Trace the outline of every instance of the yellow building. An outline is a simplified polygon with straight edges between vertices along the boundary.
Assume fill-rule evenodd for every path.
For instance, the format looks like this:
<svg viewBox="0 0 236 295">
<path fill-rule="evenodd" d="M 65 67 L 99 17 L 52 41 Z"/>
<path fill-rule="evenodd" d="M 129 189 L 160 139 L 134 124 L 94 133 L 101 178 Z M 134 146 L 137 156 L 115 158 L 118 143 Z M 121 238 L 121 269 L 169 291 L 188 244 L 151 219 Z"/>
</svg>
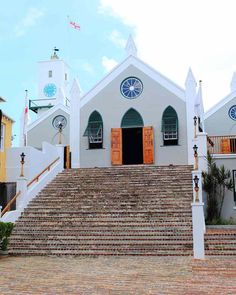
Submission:
<svg viewBox="0 0 236 295">
<path fill-rule="evenodd" d="M 7 148 L 11 147 L 12 135 L 12 125 L 14 122 L 11 118 L 6 115 L 5 113 L 1 112 L 1 108 L 0 110 L 0 123 L 1 127 L 0 138 L 0 182 L 5 182 L 6 180 L 6 152 Z M 0 98 L 0 102 L 4 102 L 4 100 L 1 96 Z"/>
</svg>

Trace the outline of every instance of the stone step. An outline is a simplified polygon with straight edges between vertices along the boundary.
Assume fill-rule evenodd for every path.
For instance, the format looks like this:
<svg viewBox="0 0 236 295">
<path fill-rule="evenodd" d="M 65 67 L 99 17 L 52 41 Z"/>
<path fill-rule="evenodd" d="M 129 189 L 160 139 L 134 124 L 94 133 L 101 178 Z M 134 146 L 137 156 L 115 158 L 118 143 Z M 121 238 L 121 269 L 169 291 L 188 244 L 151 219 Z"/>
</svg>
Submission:
<svg viewBox="0 0 236 295">
<path fill-rule="evenodd" d="M 70 250 L 65 249 L 61 250 L 35 249 L 16 249 L 12 250 L 8 250 L 10 255 L 27 256 L 49 256 L 53 255 L 58 256 L 90 256 L 94 257 L 99 256 L 174 256 L 172 257 L 181 256 L 192 256 L 192 251 L 190 250 L 183 250 L 179 249 L 177 252 L 176 249 L 172 250 L 158 250 L 154 249 L 141 251 L 140 250 L 136 251 L 135 249 L 130 250 L 124 249 L 120 249 L 115 251 L 113 250 L 107 251 L 109 250 L 90 250 L 86 251 Z"/>
<path fill-rule="evenodd" d="M 192 255 L 192 224 L 191 217 L 192 183 L 191 166 L 165 166 L 161 167 L 137 165 L 133 166 L 85 169 L 72 169 L 63 171 L 32 201 L 17 222 L 10 240 L 10 252 L 14 255 L 90 255 L 94 256 L 101 255 Z"/>
<path fill-rule="evenodd" d="M 170 220 L 171 219 L 172 221 L 176 220 L 176 222 L 180 222 L 182 220 L 191 220 L 191 213 L 180 214 L 176 213 L 172 215 L 166 214 L 166 212 L 140 213 L 135 212 L 135 211 L 129 213 L 119 212 L 121 213 L 109 212 L 105 212 L 103 211 L 94 213 L 92 212 L 88 213 L 88 212 L 75 211 L 71 212 L 67 212 L 58 210 L 58 212 L 56 213 L 52 211 L 50 210 L 41 212 L 30 210 L 29 210 L 23 214 L 27 214 L 27 218 L 31 217 L 38 218 L 69 218 L 92 219 L 115 219 L 122 218 L 125 220 L 134 219 L 140 219 L 161 220 L 159 219 L 166 220 Z"/>
</svg>

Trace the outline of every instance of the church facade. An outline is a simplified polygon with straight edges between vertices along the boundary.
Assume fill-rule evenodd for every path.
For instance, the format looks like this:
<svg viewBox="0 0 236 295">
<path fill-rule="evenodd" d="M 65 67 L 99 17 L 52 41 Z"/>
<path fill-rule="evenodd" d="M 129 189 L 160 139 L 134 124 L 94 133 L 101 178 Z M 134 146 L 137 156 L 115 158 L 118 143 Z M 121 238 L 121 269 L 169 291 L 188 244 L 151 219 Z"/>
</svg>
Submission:
<svg viewBox="0 0 236 295">
<path fill-rule="evenodd" d="M 195 115 L 194 106 L 196 98 L 196 82 L 190 70 L 187 76 L 184 89 L 180 87 L 141 60 L 137 56 L 137 49 L 131 36 L 126 45 L 127 57 L 86 94 L 81 97 L 78 83 L 75 79 L 69 92 L 69 77 L 68 68 L 64 62 L 58 58 L 56 51 L 49 62 L 43 62 L 39 64 L 40 69 L 39 100 L 30 101 L 30 109 L 38 114 L 37 119 L 27 127 L 27 144 L 40 149 L 43 141 L 55 144 L 59 143 L 70 147 L 72 167 L 99 167 L 117 165 L 151 164 L 160 165 L 181 164 L 179 165 L 193 164 L 193 157 L 192 142 L 194 131 L 193 119 Z"/>
</svg>

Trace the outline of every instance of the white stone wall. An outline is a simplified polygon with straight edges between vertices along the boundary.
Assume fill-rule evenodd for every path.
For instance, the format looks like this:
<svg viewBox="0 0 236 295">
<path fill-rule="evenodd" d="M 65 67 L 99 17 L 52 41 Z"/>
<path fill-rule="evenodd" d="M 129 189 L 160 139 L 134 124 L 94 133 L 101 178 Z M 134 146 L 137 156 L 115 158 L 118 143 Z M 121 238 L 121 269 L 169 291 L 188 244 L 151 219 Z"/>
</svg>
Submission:
<svg viewBox="0 0 236 295">
<path fill-rule="evenodd" d="M 7 182 L 16 182 L 20 175 L 20 166 L 21 168 L 20 159 L 20 155 L 22 152 L 26 155 L 25 157 L 24 172 L 24 176 L 30 181 L 59 156 L 58 151 L 56 147 L 46 142 L 43 142 L 42 147 L 42 151 L 41 151 L 29 146 L 25 147 L 15 147 L 7 149 L 7 165 L 6 170 L 7 178 Z"/>
<path fill-rule="evenodd" d="M 81 141 L 80 149 L 81 153 L 81 167 L 107 166 L 111 166 L 111 153 L 110 149 L 111 143 L 111 128 L 120 128 L 122 117 L 131 107 L 140 113 L 144 122 L 144 126 L 154 126 L 155 165 L 181 164 L 188 164 L 187 147 L 186 109 L 185 102 L 173 93 L 169 91 L 139 70 L 133 66 L 129 67 L 97 94 L 94 98 L 84 105 L 82 99 L 81 118 L 81 129 L 80 127 Z M 175 109 L 178 115 L 179 127 L 179 146 L 163 146 L 163 142 L 161 128 L 163 111 L 170 105 Z M 96 109 L 101 115 L 103 120 L 104 136 L 103 149 L 97 150 L 88 150 L 88 137 L 82 137 L 87 126 L 89 116 Z M 142 80 L 143 84 L 143 93 L 136 99 L 130 100 L 123 97 L 120 92 L 120 83 L 129 76 L 135 76 Z"/>
</svg>

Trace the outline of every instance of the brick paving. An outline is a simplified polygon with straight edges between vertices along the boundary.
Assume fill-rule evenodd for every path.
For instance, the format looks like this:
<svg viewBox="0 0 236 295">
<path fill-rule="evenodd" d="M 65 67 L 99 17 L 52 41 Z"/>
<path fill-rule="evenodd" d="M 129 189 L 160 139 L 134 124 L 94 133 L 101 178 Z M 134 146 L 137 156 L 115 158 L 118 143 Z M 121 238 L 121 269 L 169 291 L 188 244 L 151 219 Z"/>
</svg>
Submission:
<svg viewBox="0 0 236 295">
<path fill-rule="evenodd" d="M 111 257 L 85 258 L 39 257 L 0 257 L 0 294 L 38 294 L 48 294 L 52 295 L 61 294 L 68 294 L 85 295 L 89 294 L 102 295 L 127 295 L 132 294 L 136 295 L 157 294 L 179 294 L 183 295 L 188 294 L 199 294 L 203 295 L 208 294 L 236 294 L 236 258 L 229 259 L 225 258 L 212 258 L 202 261 L 193 259 L 189 257 Z"/>
</svg>

